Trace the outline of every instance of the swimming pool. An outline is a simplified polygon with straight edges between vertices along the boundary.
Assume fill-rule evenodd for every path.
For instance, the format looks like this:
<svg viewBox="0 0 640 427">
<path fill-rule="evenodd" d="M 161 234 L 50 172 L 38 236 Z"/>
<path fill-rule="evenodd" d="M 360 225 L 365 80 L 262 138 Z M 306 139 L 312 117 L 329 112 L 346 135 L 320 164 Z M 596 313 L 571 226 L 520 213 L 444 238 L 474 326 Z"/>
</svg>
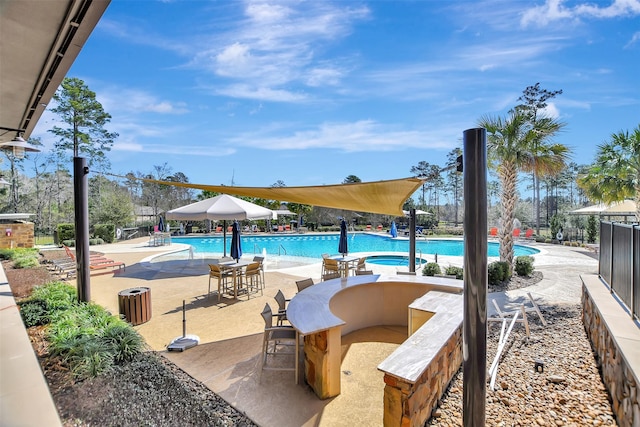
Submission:
<svg viewBox="0 0 640 427">
<path fill-rule="evenodd" d="M 242 235 L 242 246 L 243 254 L 247 255 L 254 254 L 281 255 L 314 258 L 320 259 L 323 253 L 333 254 L 337 253 L 339 233 L 322 233 L 320 234 L 286 235 Z M 365 233 L 353 233 L 348 236 L 348 243 L 349 253 L 364 252 L 409 252 L 409 240 L 399 239 L 393 239 L 386 235 L 377 235 Z M 463 256 L 463 240 L 428 239 L 430 240 L 416 240 L 416 256 L 428 254 L 450 256 Z M 194 254 L 205 256 L 209 254 L 223 254 L 223 236 L 195 236 L 193 237 L 172 237 L 172 242 L 187 244 L 192 246 Z M 540 251 L 530 247 L 519 245 L 514 245 L 515 256 L 530 255 L 536 254 Z M 488 257 L 499 257 L 499 244 L 495 242 L 488 242 Z M 230 251 L 230 236 L 227 236 L 227 255 Z"/>
</svg>

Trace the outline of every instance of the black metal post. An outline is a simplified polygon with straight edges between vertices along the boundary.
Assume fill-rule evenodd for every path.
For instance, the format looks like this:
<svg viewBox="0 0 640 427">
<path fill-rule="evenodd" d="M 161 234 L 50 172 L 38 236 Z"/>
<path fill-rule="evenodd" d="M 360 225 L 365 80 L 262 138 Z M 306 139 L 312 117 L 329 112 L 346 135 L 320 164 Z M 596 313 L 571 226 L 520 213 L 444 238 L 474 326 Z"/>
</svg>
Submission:
<svg viewBox="0 0 640 427">
<path fill-rule="evenodd" d="M 410 208 L 410 232 L 409 255 L 409 272 L 415 272 L 416 243 L 416 212 L 415 208 Z"/>
<path fill-rule="evenodd" d="M 89 246 L 89 226 L 88 203 L 88 177 L 89 169 L 86 164 L 86 159 L 81 157 L 74 157 L 74 201 L 75 223 L 75 234 L 76 238 L 75 242 L 77 269 L 77 284 L 78 300 L 82 302 L 89 302 L 91 297 L 90 293 Z"/>
<path fill-rule="evenodd" d="M 485 425 L 486 386 L 486 346 L 488 254 L 487 249 L 487 171 L 486 148 L 486 130 L 482 128 L 464 130 L 463 151 L 464 237 L 464 310 L 463 333 L 463 426 L 468 427 Z"/>
</svg>

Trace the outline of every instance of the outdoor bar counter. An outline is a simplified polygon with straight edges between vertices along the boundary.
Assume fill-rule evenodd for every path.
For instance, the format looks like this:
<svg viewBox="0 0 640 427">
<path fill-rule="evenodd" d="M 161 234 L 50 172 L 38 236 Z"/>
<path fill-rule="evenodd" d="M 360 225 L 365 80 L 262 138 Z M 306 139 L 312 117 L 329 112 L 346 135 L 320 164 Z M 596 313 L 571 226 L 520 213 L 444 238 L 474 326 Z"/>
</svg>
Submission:
<svg viewBox="0 0 640 427">
<path fill-rule="evenodd" d="M 392 275 L 364 275 L 335 279 L 318 283 L 305 289 L 294 296 L 287 307 L 287 317 L 290 322 L 304 337 L 304 345 L 305 379 L 321 399 L 337 396 L 340 392 L 341 360 L 341 337 L 353 331 L 372 326 L 387 325 L 408 325 L 408 335 L 413 335 L 427 322 L 437 316 L 437 312 L 424 311 L 413 303 L 430 293 L 434 294 L 429 305 L 441 311 L 458 310 L 460 323 L 462 318 L 462 297 L 463 281 L 454 279 L 429 276 Z M 389 372 L 392 376 L 402 378 L 402 372 Z M 448 302 L 455 294 L 453 306 Z M 396 368 L 402 371 L 403 365 Z"/>
</svg>

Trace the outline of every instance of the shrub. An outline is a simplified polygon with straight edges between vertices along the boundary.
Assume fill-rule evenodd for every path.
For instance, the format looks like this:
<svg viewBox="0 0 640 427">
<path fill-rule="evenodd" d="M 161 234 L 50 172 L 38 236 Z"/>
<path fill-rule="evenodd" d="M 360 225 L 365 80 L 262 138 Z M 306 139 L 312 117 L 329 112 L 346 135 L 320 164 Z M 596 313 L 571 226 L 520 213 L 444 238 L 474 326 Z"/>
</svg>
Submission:
<svg viewBox="0 0 640 427">
<path fill-rule="evenodd" d="M 489 284 L 499 284 L 510 278 L 510 268 L 509 263 L 500 261 L 496 261 L 489 264 L 488 269 L 488 280 Z"/>
<path fill-rule="evenodd" d="M 457 280 L 462 280 L 463 278 L 463 268 L 455 266 L 448 266 L 445 270 L 445 274 L 448 275 L 455 275 Z"/>
<path fill-rule="evenodd" d="M 89 303 L 80 303 L 64 312 L 51 324 L 49 337 L 51 344 L 51 352 L 61 357 L 75 376 L 82 379 L 92 377 L 110 370 L 114 364 L 129 360 L 142 351 L 144 342 L 138 333 L 123 320 L 108 313 L 103 307 Z"/>
<path fill-rule="evenodd" d="M 31 268 L 39 266 L 39 254 L 37 249 L 33 248 L 25 248 L 7 249 L 9 248 L 0 250 L 0 259 L 8 260 L 12 260 L 14 263 L 14 268 Z"/>
<path fill-rule="evenodd" d="M 94 228 L 93 233 L 93 238 L 97 239 L 101 239 L 107 243 L 113 243 L 115 236 L 115 224 L 97 224 L 92 228 Z"/>
<path fill-rule="evenodd" d="M 423 276 L 433 276 L 436 274 L 441 274 L 441 269 L 440 267 L 437 263 L 433 262 L 429 262 L 424 267 L 422 272 Z"/>
<path fill-rule="evenodd" d="M 530 276 L 534 269 L 533 265 L 534 261 L 534 258 L 530 256 L 518 256 L 515 260 L 515 269 L 516 273 L 520 276 Z"/>
<path fill-rule="evenodd" d="M 42 325 L 49 323 L 58 316 L 60 312 L 67 310 L 72 306 L 77 303 L 76 289 L 73 287 L 63 282 L 51 282 L 46 285 L 34 288 L 31 296 L 19 303 L 20 311 L 23 321 L 27 327 Z"/>
<path fill-rule="evenodd" d="M 58 224 L 58 228 L 57 232 L 58 240 L 62 242 L 70 240 L 75 240 L 75 225 L 72 223 L 61 223 L 63 224 Z"/>
<path fill-rule="evenodd" d="M 552 239 L 548 238 L 547 237 L 544 241 L 544 243 L 550 244 L 551 242 L 552 244 Z"/>
<path fill-rule="evenodd" d="M 587 222 L 587 242 L 590 243 L 595 243 L 598 232 L 598 222 L 595 217 L 594 215 L 590 215 Z"/>
</svg>

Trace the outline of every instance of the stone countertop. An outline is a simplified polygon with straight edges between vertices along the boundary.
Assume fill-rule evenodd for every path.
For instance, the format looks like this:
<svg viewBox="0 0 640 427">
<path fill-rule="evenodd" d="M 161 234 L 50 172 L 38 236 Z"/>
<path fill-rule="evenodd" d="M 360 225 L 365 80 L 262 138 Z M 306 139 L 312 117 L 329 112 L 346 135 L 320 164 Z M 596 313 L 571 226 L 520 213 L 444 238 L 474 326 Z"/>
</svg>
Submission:
<svg viewBox="0 0 640 427">
<path fill-rule="evenodd" d="M 463 295 L 436 291 L 430 291 L 410 305 L 409 308 L 434 313 L 434 315 L 402 344 L 388 357 L 377 366 L 379 370 L 412 383 L 416 381 L 433 358 L 456 330 L 461 326 L 463 319 Z"/>
<path fill-rule="evenodd" d="M 294 296 L 287 306 L 287 317 L 290 322 L 301 334 L 306 335 L 345 325 L 344 321 L 332 313 L 330 306 L 331 299 L 339 292 L 352 287 L 374 284 L 416 284 L 425 286 L 425 293 L 435 288 L 449 292 L 458 293 L 462 291 L 463 284 L 461 280 L 428 276 L 366 275 L 334 279 L 318 283 L 305 289 Z"/>
</svg>

